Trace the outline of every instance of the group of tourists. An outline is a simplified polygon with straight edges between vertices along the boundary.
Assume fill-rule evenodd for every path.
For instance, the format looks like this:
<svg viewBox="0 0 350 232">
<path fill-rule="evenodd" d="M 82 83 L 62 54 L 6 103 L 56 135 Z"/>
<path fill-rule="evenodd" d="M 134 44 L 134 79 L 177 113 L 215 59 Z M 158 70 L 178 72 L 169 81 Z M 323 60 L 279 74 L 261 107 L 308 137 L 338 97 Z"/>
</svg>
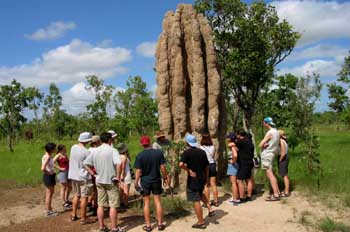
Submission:
<svg viewBox="0 0 350 232">
<path fill-rule="evenodd" d="M 45 153 L 42 159 L 43 182 L 46 187 L 45 208 L 45 216 L 55 216 L 59 214 L 52 209 L 52 198 L 56 181 L 55 166 L 58 170 L 58 179 L 61 186 L 60 195 L 64 209 L 72 209 L 71 221 L 79 220 L 82 225 L 93 223 L 87 216 L 87 211 L 90 210 L 97 215 L 100 231 L 124 231 L 118 224 L 118 207 L 128 207 L 128 199 L 132 175 L 131 161 L 127 145 L 122 143 L 114 145 L 117 134 L 113 131 L 104 132 L 99 136 L 93 136 L 88 132 L 81 133 L 76 144 L 71 147 L 69 159 L 65 146 L 49 143 L 45 145 Z M 187 183 L 186 188 L 187 200 L 193 203 L 194 210 L 198 220 L 191 228 L 198 229 L 205 229 L 206 225 L 203 215 L 203 208 L 207 208 L 209 218 L 215 215 L 214 207 L 218 207 L 220 203 L 218 198 L 216 152 L 215 147 L 209 134 L 202 134 L 200 143 L 195 135 L 188 133 L 184 138 L 187 147 L 180 157 L 179 167 L 187 172 Z M 150 136 L 142 136 L 139 141 L 143 149 L 137 156 L 134 164 L 135 174 L 134 180 L 135 190 L 143 196 L 143 211 L 145 220 L 144 231 L 152 231 L 150 208 L 152 193 L 156 210 L 157 226 L 158 230 L 162 231 L 166 227 L 163 220 L 163 211 L 161 201 L 161 195 L 165 187 L 174 185 L 174 181 L 169 177 L 166 167 L 166 160 L 168 149 L 171 145 L 165 134 L 157 131 L 156 140 L 152 145 Z M 242 129 L 235 133 L 231 132 L 227 136 L 227 145 L 229 150 L 227 174 L 230 178 L 232 189 L 232 198 L 227 203 L 235 205 L 251 200 L 254 187 L 253 171 L 255 166 L 254 159 L 254 144 L 250 134 Z M 277 201 L 282 197 L 290 196 L 288 173 L 288 144 L 283 131 L 277 131 L 271 118 L 265 118 L 263 124 L 269 130 L 259 145 L 262 150 L 261 157 L 261 165 L 270 181 L 273 193 L 266 198 L 267 201 Z M 281 193 L 278 187 L 277 180 L 272 170 L 273 160 L 277 154 L 279 173 L 283 178 L 285 185 L 285 190 Z M 108 229 L 104 222 L 104 212 L 108 207 L 111 224 L 111 229 Z M 72 202 L 68 200 L 71 189 L 74 195 Z M 209 201 L 211 191 L 213 195 L 213 201 Z M 76 212 L 80 206 L 80 219 Z"/>
</svg>

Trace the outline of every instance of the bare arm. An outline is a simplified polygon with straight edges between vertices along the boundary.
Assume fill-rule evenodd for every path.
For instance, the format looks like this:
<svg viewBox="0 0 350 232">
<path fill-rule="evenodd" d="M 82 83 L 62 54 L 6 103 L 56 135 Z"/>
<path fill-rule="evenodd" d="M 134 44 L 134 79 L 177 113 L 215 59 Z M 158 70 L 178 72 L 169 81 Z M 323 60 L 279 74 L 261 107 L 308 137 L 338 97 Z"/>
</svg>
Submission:
<svg viewBox="0 0 350 232">
<path fill-rule="evenodd" d="M 116 177 L 119 181 L 120 180 L 122 169 L 122 164 L 117 164 L 116 167 L 117 174 L 116 172 L 117 175 Z"/>
<path fill-rule="evenodd" d="M 236 163 L 238 156 L 237 149 L 238 148 L 234 145 L 230 147 L 232 154 L 232 158 L 231 163 Z"/>
<path fill-rule="evenodd" d="M 271 140 L 272 136 L 271 134 L 267 134 L 261 142 L 260 141 L 259 147 L 262 149 L 264 149 L 265 144 Z"/>
<path fill-rule="evenodd" d="M 163 163 L 160 167 L 160 168 L 164 182 L 164 185 L 168 185 L 169 183 L 168 184 L 169 179 L 168 174 L 166 168 L 166 167 Z"/>
<path fill-rule="evenodd" d="M 135 174 L 135 186 L 138 186 L 139 185 L 139 181 L 141 176 L 141 169 L 136 169 Z"/>
<path fill-rule="evenodd" d="M 122 180 L 124 179 L 126 175 L 125 171 L 127 160 L 127 158 L 123 155 L 121 155 L 121 161 L 122 159 L 121 168 L 121 176 Z"/>
<path fill-rule="evenodd" d="M 49 162 L 49 157 L 47 157 L 49 156 L 45 157 L 44 162 L 41 167 L 41 171 L 45 173 L 47 173 L 46 168 Z"/>
<path fill-rule="evenodd" d="M 96 174 L 92 169 L 90 165 L 84 165 L 85 168 L 89 173 L 90 174 L 93 176 L 97 175 Z"/>
<path fill-rule="evenodd" d="M 179 165 L 180 168 L 188 172 L 188 174 L 192 177 L 197 177 L 196 172 L 194 172 L 186 166 L 188 165 L 182 162 L 180 162 Z"/>
<path fill-rule="evenodd" d="M 279 161 L 282 161 L 284 157 L 286 154 L 286 148 L 284 142 L 283 143 L 282 139 L 280 139 L 280 156 Z"/>
</svg>

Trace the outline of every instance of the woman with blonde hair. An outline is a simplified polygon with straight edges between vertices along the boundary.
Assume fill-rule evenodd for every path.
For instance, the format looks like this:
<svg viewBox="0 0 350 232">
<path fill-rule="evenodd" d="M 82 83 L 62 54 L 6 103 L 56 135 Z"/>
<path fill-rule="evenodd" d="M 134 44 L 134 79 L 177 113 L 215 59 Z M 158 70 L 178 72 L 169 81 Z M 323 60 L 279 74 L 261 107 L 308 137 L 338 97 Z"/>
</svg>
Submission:
<svg viewBox="0 0 350 232">
<path fill-rule="evenodd" d="M 282 193 L 281 191 L 281 196 L 284 197 L 289 197 L 290 195 L 290 181 L 288 175 L 288 166 L 289 162 L 288 151 L 288 147 L 287 138 L 284 131 L 283 130 L 279 130 L 280 140 L 280 154 L 278 157 L 278 168 L 279 174 L 283 179 L 285 187 L 284 191 Z"/>
</svg>

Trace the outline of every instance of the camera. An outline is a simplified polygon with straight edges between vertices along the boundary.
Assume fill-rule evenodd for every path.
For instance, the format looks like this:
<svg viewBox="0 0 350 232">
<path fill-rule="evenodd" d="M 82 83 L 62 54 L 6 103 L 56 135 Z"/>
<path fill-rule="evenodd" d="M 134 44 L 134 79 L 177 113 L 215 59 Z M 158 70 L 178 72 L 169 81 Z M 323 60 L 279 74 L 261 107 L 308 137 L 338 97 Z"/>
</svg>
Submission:
<svg viewBox="0 0 350 232">
<path fill-rule="evenodd" d="M 141 185 L 136 185 L 135 188 L 135 190 L 141 194 L 141 195 L 144 194 L 144 190 Z"/>
<path fill-rule="evenodd" d="M 111 179 L 112 183 L 114 184 L 118 184 L 119 182 L 119 181 L 114 175 Z"/>
</svg>

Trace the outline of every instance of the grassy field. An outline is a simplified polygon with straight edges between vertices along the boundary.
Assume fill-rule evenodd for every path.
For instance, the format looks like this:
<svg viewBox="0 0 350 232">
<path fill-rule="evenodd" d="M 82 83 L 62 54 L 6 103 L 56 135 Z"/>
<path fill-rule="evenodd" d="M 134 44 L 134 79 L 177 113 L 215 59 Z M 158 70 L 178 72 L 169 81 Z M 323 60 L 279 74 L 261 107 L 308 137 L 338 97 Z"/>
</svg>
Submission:
<svg viewBox="0 0 350 232">
<path fill-rule="evenodd" d="M 333 127 L 322 127 L 317 129 L 317 133 L 320 139 L 320 151 L 323 173 L 321 180 L 321 184 L 318 190 L 317 183 L 313 177 L 307 174 L 305 170 L 305 160 L 298 151 L 290 152 L 290 159 L 289 174 L 294 188 L 301 189 L 309 189 L 314 194 L 328 196 L 330 192 L 343 200 L 347 206 L 350 206 L 350 179 L 348 175 L 350 174 L 350 131 L 338 131 Z M 8 152 L 5 142 L 0 142 L 0 186 L 6 187 L 31 186 L 41 184 L 41 171 L 40 173 L 41 158 L 44 152 L 43 147 L 45 142 L 22 142 L 15 146 L 15 153 Z M 132 157 L 133 164 L 135 155 L 142 150 L 138 142 L 138 137 L 130 139 L 128 144 L 130 153 Z M 76 141 L 67 140 L 65 141 L 53 141 L 59 143 L 65 144 L 68 148 Z M 259 170 L 259 176 L 262 176 L 262 172 Z"/>
</svg>

